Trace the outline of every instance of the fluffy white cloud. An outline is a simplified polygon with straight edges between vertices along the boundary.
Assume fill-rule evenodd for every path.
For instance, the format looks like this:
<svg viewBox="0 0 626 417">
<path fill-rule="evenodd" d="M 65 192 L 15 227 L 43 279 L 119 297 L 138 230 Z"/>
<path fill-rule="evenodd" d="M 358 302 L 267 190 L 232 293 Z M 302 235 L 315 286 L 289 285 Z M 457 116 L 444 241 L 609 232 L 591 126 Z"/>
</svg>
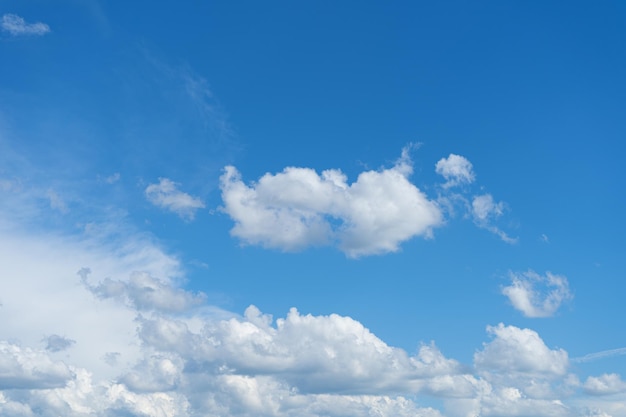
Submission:
<svg viewBox="0 0 626 417">
<path fill-rule="evenodd" d="M 48 25 L 40 22 L 34 23 L 28 23 L 20 16 L 13 14 L 3 14 L 1 25 L 3 31 L 9 32 L 12 36 L 27 35 L 43 35 L 51 31 Z"/>
<path fill-rule="evenodd" d="M 402 156 L 392 168 L 361 173 L 353 184 L 348 184 L 346 176 L 340 170 L 326 170 L 319 174 L 312 169 L 290 167 L 277 174 L 266 174 L 249 186 L 243 183 L 241 176 L 235 167 L 227 166 L 221 178 L 223 210 L 236 222 L 231 234 L 246 243 L 287 250 L 296 250 L 315 245 L 337 244 L 348 256 L 353 257 L 397 251 L 401 243 L 416 236 L 431 236 L 433 228 L 440 225 L 443 220 L 440 208 L 407 179 L 412 171 L 411 162 L 406 148 Z"/>
<path fill-rule="evenodd" d="M 553 316 L 563 302 L 574 298 L 569 289 L 569 284 L 566 277 L 557 275 L 547 272 L 544 277 L 530 270 L 523 273 L 510 273 L 511 284 L 502 288 L 502 293 L 508 297 L 513 307 L 520 311 L 527 317 L 548 317 Z"/>
<path fill-rule="evenodd" d="M 561 349 L 555 350 L 549 349 L 537 333 L 530 329 L 523 329 L 513 326 L 505 326 L 501 323 L 496 326 L 488 326 L 486 331 L 494 337 L 489 343 L 484 344 L 483 349 L 474 355 L 474 361 L 477 368 L 481 371 L 495 371 L 504 373 L 515 374 L 545 376 L 562 376 L 566 373 L 569 363 L 567 352 Z"/>
<path fill-rule="evenodd" d="M 626 382 L 624 382 L 618 374 L 612 373 L 610 374 L 604 374 L 598 377 L 594 377 L 592 376 L 588 377 L 584 384 L 584 388 L 587 393 L 594 395 L 603 395 L 614 394 L 622 392 L 626 392 Z"/>
<path fill-rule="evenodd" d="M 155 278 L 144 272 L 133 272 L 128 280 L 114 280 L 108 277 L 96 284 L 90 284 L 88 277 L 91 271 L 87 268 L 82 268 L 79 273 L 83 283 L 93 294 L 102 299 L 113 298 L 127 303 L 132 307 L 140 311 L 153 310 L 172 312 L 182 312 L 202 303 L 205 298 L 203 294 L 195 294 L 173 287 L 165 281 Z"/>
<path fill-rule="evenodd" d="M 45 351 L 37 350 L 27 347 L 23 347 L 4 341 L 0 341 L 0 390 L 5 389 L 33 389 L 50 388 L 64 386 L 68 380 L 72 379 L 72 374 L 69 368 L 62 362 L 53 361 Z"/>
<path fill-rule="evenodd" d="M 277 319 L 275 327 L 271 325 L 271 318 L 260 313 L 256 307 L 252 306 L 246 310 L 246 319 L 233 318 L 215 323 L 206 323 L 201 332 L 194 332 L 181 320 L 169 320 L 162 317 L 141 320 L 139 335 L 145 345 L 170 353 L 181 352 L 198 367 L 216 367 L 220 365 L 229 373 L 246 375 L 273 374 L 279 376 L 303 393 L 337 392 L 367 394 L 378 392 L 414 392 L 427 388 L 435 391 L 435 386 L 427 387 L 432 378 L 443 375 L 454 375 L 461 372 L 461 367 L 456 361 L 445 358 L 434 345 L 423 345 L 416 356 L 410 357 L 402 350 L 388 346 L 365 328 L 362 324 L 350 318 L 336 315 L 324 316 L 301 315 L 295 309 L 291 310 L 285 319 Z"/>
<path fill-rule="evenodd" d="M 443 158 L 436 163 L 436 173 L 441 175 L 446 179 L 446 183 L 442 186 L 445 188 L 463 184 L 469 184 L 475 181 L 475 176 L 471 162 L 469 160 L 462 156 L 454 154 L 450 154 L 447 158 Z"/>
<path fill-rule="evenodd" d="M 159 178 L 159 183 L 155 184 L 150 184 L 145 190 L 146 197 L 152 204 L 175 213 L 185 220 L 193 220 L 196 211 L 201 208 L 205 207 L 204 203 L 199 199 L 181 191 L 177 188 L 179 184 L 166 178 Z"/>
</svg>

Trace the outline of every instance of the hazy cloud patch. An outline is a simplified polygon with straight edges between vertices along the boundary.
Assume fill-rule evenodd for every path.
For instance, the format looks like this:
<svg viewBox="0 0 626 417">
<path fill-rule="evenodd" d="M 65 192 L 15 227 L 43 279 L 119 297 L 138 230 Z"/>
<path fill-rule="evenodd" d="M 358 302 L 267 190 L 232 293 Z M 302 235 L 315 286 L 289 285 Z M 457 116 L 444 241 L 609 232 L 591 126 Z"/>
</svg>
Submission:
<svg viewBox="0 0 626 417">
<path fill-rule="evenodd" d="M 51 31 L 47 24 L 39 22 L 35 23 L 28 23 L 21 17 L 15 14 L 8 13 L 2 16 L 1 24 L 2 30 L 7 32 L 14 36 L 31 35 L 43 35 Z"/>
<path fill-rule="evenodd" d="M 568 281 L 566 277 L 553 274 L 549 272 L 542 276 L 531 270 L 523 273 L 510 273 L 511 284 L 502 288 L 502 294 L 507 296 L 513 307 L 521 312 L 527 317 L 549 317 L 554 315 L 562 303 L 572 299 L 573 295 L 570 291 Z"/>
<path fill-rule="evenodd" d="M 167 178 L 159 178 L 159 183 L 155 184 L 150 184 L 145 190 L 146 199 L 156 206 L 178 214 L 183 220 L 193 220 L 196 210 L 206 207 L 200 199 L 178 190 L 179 184 Z"/>
<path fill-rule="evenodd" d="M 52 352 L 59 352 L 65 350 L 69 348 L 76 343 L 76 341 L 63 336 L 58 335 L 54 334 L 44 338 L 46 345 L 45 350 Z"/>
</svg>

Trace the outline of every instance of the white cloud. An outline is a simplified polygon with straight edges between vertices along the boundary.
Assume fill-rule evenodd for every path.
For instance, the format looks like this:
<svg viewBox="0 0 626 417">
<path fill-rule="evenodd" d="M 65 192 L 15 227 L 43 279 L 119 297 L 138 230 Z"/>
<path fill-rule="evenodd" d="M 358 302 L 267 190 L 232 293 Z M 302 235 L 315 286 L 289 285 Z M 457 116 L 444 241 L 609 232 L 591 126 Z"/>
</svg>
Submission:
<svg viewBox="0 0 626 417">
<path fill-rule="evenodd" d="M 569 283 L 566 277 L 548 272 L 544 277 L 531 270 L 521 273 L 510 273 L 511 279 L 511 285 L 502 288 L 502 293 L 508 297 L 514 307 L 521 312 L 527 317 L 549 317 L 555 314 L 563 302 L 573 299 L 573 296 L 569 289 Z"/>
<path fill-rule="evenodd" d="M 610 374 L 604 374 L 598 377 L 594 377 L 592 376 L 588 377 L 584 384 L 584 388 L 586 392 L 592 395 L 606 395 L 626 392 L 626 382 L 624 382 L 618 374 L 612 373 Z"/>
<path fill-rule="evenodd" d="M 575 362 L 587 362 L 604 358 L 609 357 L 621 355 L 626 355 L 626 346 L 621 348 L 613 349 L 596 352 L 585 355 L 581 357 L 573 358 L 572 361 Z"/>
<path fill-rule="evenodd" d="M 3 304 L 0 313 L 0 415 L 36 417 L 59 415 L 71 417 L 145 415 L 165 417 L 188 417 L 200 415 L 227 415 L 233 417 L 411 416 L 442 417 L 442 412 L 416 404 L 423 395 L 443 399 L 446 417 L 483 416 L 583 416 L 564 405 L 553 386 L 567 379 L 567 352 L 548 348 L 535 331 L 502 325 L 487 328 L 494 338 L 475 354 L 475 371 L 443 355 L 433 343 L 421 345 L 414 355 L 389 345 L 352 318 L 338 315 L 316 316 L 292 310 L 283 318 L 274 319 L 251 305 L 242 317 L 207 305 L 204 298 L 181 288 L 179 263 L 140 236 L 126 235 L 125 240 L 111 242 L 97 235 L 81 240 L 41 235 L 20 235 L 10 232 L 0 234 L 0 263 L 3 275 L 12 278 L 0 281 Z M 615 388 L 614 377 L 589 378 L 584 390 L 599 395 L 602 384 Z M 76 275 L 79 265 L 89 265 L 93 273 Z M 616 410 L 616 404 L 601 404 L 603 410 Z M 594 395 L 592 399 L 610 400 L 611 396 Z"/>
<path fill-rule="evenodd" d="M 473 166 L 469 160 L 462 156 L 454 154 L 450 154 L 447 158 L 443 158 L 436 163 L 436 173 L 441 175 L 446 179 L 446 183 L 442 187 L 447 188 L 463 184 L 469 184 L 475 181 L 475 175 L 473 171 Z"/>
<path fill-rule="evenodd" d="M 501 323 L 496 326 L 488 326 L 487 330 L 495 339 L 483 345 L 483 350 L 478 352 L 474 356 L 474 361 L 477 368 L 481 371 L 495 371 L 511 375 L 518 374 L 525 375 L 562 376 L 566 373 L 569 363 L 567 352 L 561 349 L 555 350 L 550 350 L 536 332 L 530 329 L 523 329 L 513 326 L 505 326 Z"/>
<path fill-rule="evenodd" d="M 513 307 L 520 311 L 527 317 L 548 317 L 553 316 L 563 302 L 567 301 L 574 298 L 569 289 L 569 284 L 566 277 L 547 272 L 545 276 L 542 276 L 530 270 L 524 273 L 510 273 L 511 285 L 502 288 L 502 293 L 508 297 Z"/>
<path fill-rule="evenodd" d="M 27 35 L 43 35 L 51 31 L 48 25 L 40 22 L 34 23 L 28 23 L 20 16 L 13 14 L 4 14 L 2 17 L 2 21 L 1 26 L 3 31 L 9 32 L 12 36 Z"/>
<path fill-rule="evenodd" d="M 205 207 L 204 203 L 199 199 L 177 189 L 179 184 L 172 181 L 166 178 L 159 178 L 159 184 L 150 184 L 145 190 L 146 197 L 152 204 L 175 213 L 185 220 L 193 220 L 196 211 L 201 208 Z"/>
<path fill-rule="evenodd" d="M 324 316 L 301 315 L 293 308 L 285 319 L 277 319 L 275 327 L 271 325 L 271 318 L 260 313 L 256 307 L 252 306 L 246 310 L 246 319 L 235 318 L 210 324 L 199 333 L 194 332 L 182 321 L 158 317 L 140 320 L 139 335 L 144 344 L 169 353 L 182 353 L 199 366 L 215 367 L 221 364 L 230 373 L 242 375 L 272 374 L 280 377 L 303 393 L 340 392 L 344 393 L 367 394 L 386 392 L 414 392 L 425 389 L 430 379 L 442 375 L 454 375 L 461 372 L 461 367 L 456 361 L 445 358 L 434 345 L 423 345 L 416 356 L 410 357 L 402 350 L 390 347 L 371 333 L 360 323 L 350 318 L 336 315 Z"/>
<path fill-rule="evenodd" d="M 493 221 L 502 215 L 506 205 L 502 202 L 495 202 L 491 194 L 484 194 L 473 197 L 471 205 L 471 211 L 475 224 L 495 234 L 507 243 L 514 243 L 518 240 L 509 236 L 497 226 L 493 225 Z"/>
<path fill-rule="evenodd" d="M 335 244 L 350 257 L 398 251 L 400 243 L 417 236 L 431 237 L 433 228 L 440 225 L 443 220 L 439 207 L 406 178 L 413 171 L 406 148 L 402 156 L 392 168 L 361 173 L 353 184 L 348 184 L 346 176 L 339 170 L 326 170 L 319 174 L 312 169 L 290 167 L 277 174 L 265 174 L 255 183 L 248 186 L 244 184 L 236 167 L 228 166 L 221 178 L 221 186 L 224 205 L 222 209 L 236 222 L 231 234 L 245 242 L 289 251 L 302 249 L 309 246 Z"/>
<path fill-rule="evenodd" d="M 64 386 L 68 380 L 72 379 L 72 374 L 69 368 L 62 362 L 53 361 L 46 352 L 27 347 L 23 347 L 4 341 L 0 341 L 0 390 L 5 389 L 38 389 L 60 387 Z"/>
</svg>

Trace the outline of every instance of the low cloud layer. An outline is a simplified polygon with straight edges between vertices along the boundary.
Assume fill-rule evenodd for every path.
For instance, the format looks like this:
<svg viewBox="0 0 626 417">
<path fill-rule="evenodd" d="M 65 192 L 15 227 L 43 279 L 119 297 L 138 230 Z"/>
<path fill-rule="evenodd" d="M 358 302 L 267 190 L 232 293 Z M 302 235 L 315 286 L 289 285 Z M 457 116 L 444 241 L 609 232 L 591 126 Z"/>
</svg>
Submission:
<svg viewBox="0 0 626 417">
<path fill-rule="evenodd" d="M 252 305 L 241 315 L 209 306 L 203 296 L 180 288 L 178 262 L 144 240 L 112 245 L 95 245 L 49 237 L 5 234 L 0 239 L 4 271 L 14 279 L 0 281 L 3 304 L 0 311 L 0 414 L 15 416 L 125 416 L 192 417 L 210 415 L 260 417 L 383 416 L 464 417 L 470 415 L 493 416 L 592 416 L 588 410 L 611 410 L 612 417 L 623 417 L 614 404 L 625 399 L 621 377 L 615 374 L 588 377 L 583 385 L 573 376 L 566 350 L 548 346 L 536 331 L 503 324 L 486 327 L 490 338 L 475 354 L 471 365 L 448 357 L 432 342 L 420 344 L 413 354 L 384 342 L 356 319 L 335 314 L 316 316 L 292 309 L 284 316 L 275 319 Z M 420 405 L 427 398 L 434 398 L 443 405 L 440 410 Z M 76 265 L 90 265 L 79 270 Z"/>
<path fill-rule="evenodd" d="M 255 183 L 246 185 L 235 167 L 227 166 L 221 178 L 221 186 L 224 205 L 222 209 L 236 222 L 231 234 L 245 243 L 291 251 L 318 245 L 336 245 L 350 257 L 356 257 L 397 251 L 401 243 L 416 236 L 431 237 L 433 228 L 442 224 L 443 218 L 437 203 L 431 200 L 407 179 L 412 172 L 412 164 L 406 148 L 401 157 L 393 167 L 376 171 L 367 171 L 360 174 L 354 183 L 349 184 L 345 175 L 339 170 L 326 170 L 319 174 L 314 169 L 290 167 L 278 174 L 266 174 Z"/>
<path fill-rule="evenodd" d="M 566 277 L 547 272 L 543 277 L 532 270 L 522 273 L 510 273 L 511 284 L 502 288 L 502 294 L 507 296 L 513 307 L 521 312 L 525 317 L 552 317 L 563 303 L 572 299 L 573 295 L 570 291 L 568 281 Z"/>
</svg>

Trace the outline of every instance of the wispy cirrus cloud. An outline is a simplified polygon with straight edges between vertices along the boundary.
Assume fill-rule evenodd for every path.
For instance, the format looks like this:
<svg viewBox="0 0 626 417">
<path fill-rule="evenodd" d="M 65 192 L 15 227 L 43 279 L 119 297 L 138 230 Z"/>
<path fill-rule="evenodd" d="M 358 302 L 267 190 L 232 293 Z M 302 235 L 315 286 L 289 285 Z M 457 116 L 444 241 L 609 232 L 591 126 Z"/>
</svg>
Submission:
<svg viewBox="0 0 626 417">
<path fill-rule="evenodd" d="M 527 317 L 549 317 L 555 314 L 561 305 L 565 302 L 572 299 L 573 295 L 569 288 L 569 283 L 566 277 L 547 272 L 544 276 L 540 275 L 531 270 L 521 273 L 510 272 L 511 284 L 502 288 L 502 294 L 507 296 L 513 307 L 521 312 Z"/>
<path fill-rule="evenodd" d="M 185 220 L 193 220 L 196 211 L 201 208 L 205 207 L 204 203 L 199 199 L 179 190 L 178 188 L 179 184 L 167 178 L 159 178 L 159 183 L 149 185 L 145 190 L 145 196 L 151 203 L 159 207 L 175 213 Z"/>
<path fill-rule="evenodd" d="M 7 13 L 2 16 L 1 23 L 0 25 L 3 31 L 7 32 L 14 36 L 18 36 L 31 35 L 40 36 L 50 32 L 50 27 L 46 24 L 41 22 L 31 23 L 26 22 L 23 18 L 15 14 Z"/>
</svg>

